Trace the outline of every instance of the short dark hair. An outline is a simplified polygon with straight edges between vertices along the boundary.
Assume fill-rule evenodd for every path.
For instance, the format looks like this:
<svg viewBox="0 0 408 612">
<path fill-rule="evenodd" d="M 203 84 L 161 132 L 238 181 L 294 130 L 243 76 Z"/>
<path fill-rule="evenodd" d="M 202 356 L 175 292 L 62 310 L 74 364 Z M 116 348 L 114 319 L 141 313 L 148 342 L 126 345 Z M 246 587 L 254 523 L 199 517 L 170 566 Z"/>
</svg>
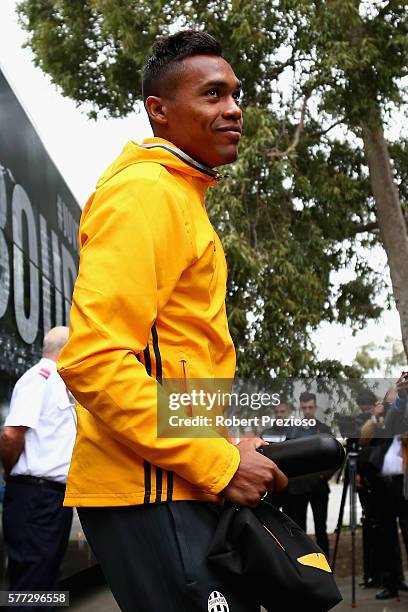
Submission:
<svg viewBox="0 0 408 612">
<path fill-rule="evenodd" d="M 289 401 L 284 399 L 280 399 L 280 400 L 279 404 L 278 404 L 273 407 L 277 407 L 281 405 L 286 405 L 288 407 L 289 411 L 291 411 L 293 410 L 293 406 L 292 405 Z"/>
<path fill-rule="evenodd" d="M 307 391 L 305 391 L 301 393 L 299 397 L 299 402 L 305 402 L 313 400 L 316 404 L 316 395 Z"/>
<path fill-rule="evenodd" d="M 172 35 L 164 36 L 157 39 L 152 48 L 152 54 L 149 58 L 143 70 L 142 91 L 144 102 L 151 95 L 163 95 L 168 86 L 168 79 L 166 77 L 180 69 L 182 60 L 188 57 L 199 55 L 209 55 L 222 56 L 222 48 L 216 39 L 209 34 L 205 32 L 194 30 L 185 30 Z"/>
<path fill-rule="evenodd" d="M 365 389 L 360 392 L 357 397 L 356 401 L 358 406 L 365 405 L 373 405 L 377 402 L 377 398 L 374 393 L 370 390 L 369 389 Z"/>
</svg>

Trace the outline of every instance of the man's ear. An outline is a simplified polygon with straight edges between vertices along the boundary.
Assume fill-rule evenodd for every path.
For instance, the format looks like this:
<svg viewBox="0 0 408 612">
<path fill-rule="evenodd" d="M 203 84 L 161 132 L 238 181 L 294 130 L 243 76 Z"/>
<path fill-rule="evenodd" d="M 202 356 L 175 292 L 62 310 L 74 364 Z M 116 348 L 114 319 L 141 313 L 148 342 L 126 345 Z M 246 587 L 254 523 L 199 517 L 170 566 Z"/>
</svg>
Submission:
<svg viewBox="0 0 408 612">
<path fill-rule="evenodd" d="M 145 102 L 145 107 L 149 117 L 152 122 L 156 124 L 164 126 L 168 124 L 167 109 L 164 101 L 162 98 L 155 96 L 149 96 Z"/>
</svg>

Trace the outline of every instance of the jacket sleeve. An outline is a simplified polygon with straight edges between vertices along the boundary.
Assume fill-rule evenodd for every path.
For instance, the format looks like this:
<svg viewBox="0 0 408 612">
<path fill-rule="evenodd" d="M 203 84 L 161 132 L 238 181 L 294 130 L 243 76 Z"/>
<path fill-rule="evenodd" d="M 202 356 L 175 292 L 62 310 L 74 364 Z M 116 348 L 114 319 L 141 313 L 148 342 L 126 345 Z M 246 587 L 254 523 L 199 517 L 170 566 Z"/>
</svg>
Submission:
<svg viewBox="0 0 408 612">
<path fill-rule="evenodd" d="M 132 180 L 125 170 L 98 190 L 85 207 L 81 221 L 80 238 L 81 251 L 78 277 L 74 288 L 69 341 L 60 354 L 58 371 L 79 403 L 110 429 L 111 435 L 145 459 L 162 468 L 174 471 L 206 492 L 217 494 L 228 484 L 239 465 L 239 453 L 235 446 L 221 436 L 210 438 L 157 438 L 157 384 L 136 357 L 146 347 L 152 326 L 160 309 L 164 306 L 182 273 L 195 260 L 194 243 L 190 236 L 188 218 L 181 202 L 171 193 L 166 192 L 157 181 L 144 179 Z"/>
</svg>

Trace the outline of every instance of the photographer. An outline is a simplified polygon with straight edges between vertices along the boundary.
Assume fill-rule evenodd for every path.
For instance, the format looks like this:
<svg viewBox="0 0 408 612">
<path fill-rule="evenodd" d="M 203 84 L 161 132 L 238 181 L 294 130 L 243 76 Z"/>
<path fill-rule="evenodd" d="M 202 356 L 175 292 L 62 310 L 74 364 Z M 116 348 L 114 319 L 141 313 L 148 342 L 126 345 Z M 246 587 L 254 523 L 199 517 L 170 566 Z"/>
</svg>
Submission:
<svg viewBox="0 0 408 612">
<path fill-rule="evenodd" d="M 269 443 L 269 444 L 281 442 L 292 438 L 293 427 L 285 425 L 280 425 L 274 424 L 273 426 L 263 431 L 261 437 L 264 441 Z M 277 508 L 286 508 L 288 496 L 287 488 L 278 492 L 276 491 L 268 493 L 266 500 Z M 287 401 L 282 399 L 279 404 L 273 407 L 273 410 L 275 419 L 280 419 L 284 421 L 290 418 L 292 414 L 292 405 Z"/>
<path fill-rule="evenodd" d="M 406 435 L 400 435 L 400 430 L 403 423 L 403 414 L 402 405 L 403 390 L 399 380 L 402 398 L 398 398 L 397 389 L 390 390 L 383 401 L 376 404 L 372 418 L 362 427 L 361 454 L 366 460 L 361 462 L 361 468 L 365 476 L 372 497 L 375 521 L 375 556 L 380 569 L 382 588 L 376 595 L 376 599 L 383 600 L 396 597 L 399 590 L 408 590 L 403 573 L 398 533 L 397 518 L 399 523 L 407 552 L 408 554 L 408 501 L 403 494 L 404 470 L 404 454 L 406 458 Z"/>
<path fill-rule="evenodd" d="M 265 442 L 272 443 L 281 442 L 291 438 L 293 427 L 275 424 L 273 426 L 263 431 L 261 437 Z M 290 403 L 282 399 L 279 404 L 273 407 L 273 410 L 275 419 L 280 419 L 284 421 L 291 418 L 292 412 L 292 407 Z"/>
<path fill-rule="evenodd" d="M 310 502 L 312 509 L 315 527 L 316 541 L 328 558 L 329 554 L 329 545 L 326 526 L 329 494 L 330 490 L 328 483 L 331 474 L 321 473 L 292 479 L 289 483 L 283 508 L 284 512 L 288 515 L 306 532 L 307 507 Z M 299 396 L 300 408 L 304 418 L 308 420 L 310 424 L 306 426 L 294 427 L 291 433 L 291 438 L 299 438 L 322 433 L 331 433 L 330 428 L 316 418 L 317 407 L 315 393 L 304 392 Z"/>
<path fill-rule="evenodd" d="M 360 448 L 357 470 L 357 490 L 362 510 L 363 552 L 363 560 L 364 574 L 362 586 L 365 588 L 376 588 L 380 586 L 380 573 L 375 553 L 374 543 L 375 539 L 375 505 L 371 489 L 361 467 L 363 462 Z M 356 402 L 360 411 L 353 419 L 353 432 L 350 434 L 355 438 L 347 441 L 349 445 L 355 443 L 358 447 L 358 439 L 362 435 L 361 431 L 365 424 L 370 421 L 376 409 L 377 398 L 371 390 L 365 389 L 358 394 Z"/>
</svg>

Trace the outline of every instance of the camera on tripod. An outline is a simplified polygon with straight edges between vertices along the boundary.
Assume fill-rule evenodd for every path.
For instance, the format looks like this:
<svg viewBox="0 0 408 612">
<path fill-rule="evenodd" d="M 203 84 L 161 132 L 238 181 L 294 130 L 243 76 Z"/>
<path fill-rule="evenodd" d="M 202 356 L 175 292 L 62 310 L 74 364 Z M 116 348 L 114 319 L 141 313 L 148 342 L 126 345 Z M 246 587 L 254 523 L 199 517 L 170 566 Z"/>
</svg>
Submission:
<svg viewBox="0 0 408 612">
<path fill-rule="evenodd" d="M 335 416 L 335 420 L 339 428 L 342 438 L 354 438 L 359 437 L 361 428 L 356 422 L 355 417 L 347 415 L 342 415 L 336 412 Z"/>
<path fill-rule="evenodd" d="M 346 439 L 346 462 L 344 472 L 343 490 L 342 495 L 337 526 L 335 530 L 336 535 L 332 566 L 334 573 L 339 541 L 343 522 L 343 516 L 347 493 L 349 492 L 350 511 L 351 553 L 352 577 L 352 607 L 355 607 L 356 597 L 356 533 L 357 523 L 356 482 L 358 451 L 358 446 L 362 425 L 371 417 L 371 413 L 363 413 L 354 416 L 335 413 L 335 419 L 340 431 L 342 437 Z"/>
<path fill-rule="evenodd" d="M 361 428 L 364 423 L 370 418 L 370 414 L 364 415 L 359 414 L 355 416 L 348 415 L 344 415 L 339 413 L 335 413 L 334 417 L 343 438 L 359 438 L 361 433 Z"/>
</svg>

